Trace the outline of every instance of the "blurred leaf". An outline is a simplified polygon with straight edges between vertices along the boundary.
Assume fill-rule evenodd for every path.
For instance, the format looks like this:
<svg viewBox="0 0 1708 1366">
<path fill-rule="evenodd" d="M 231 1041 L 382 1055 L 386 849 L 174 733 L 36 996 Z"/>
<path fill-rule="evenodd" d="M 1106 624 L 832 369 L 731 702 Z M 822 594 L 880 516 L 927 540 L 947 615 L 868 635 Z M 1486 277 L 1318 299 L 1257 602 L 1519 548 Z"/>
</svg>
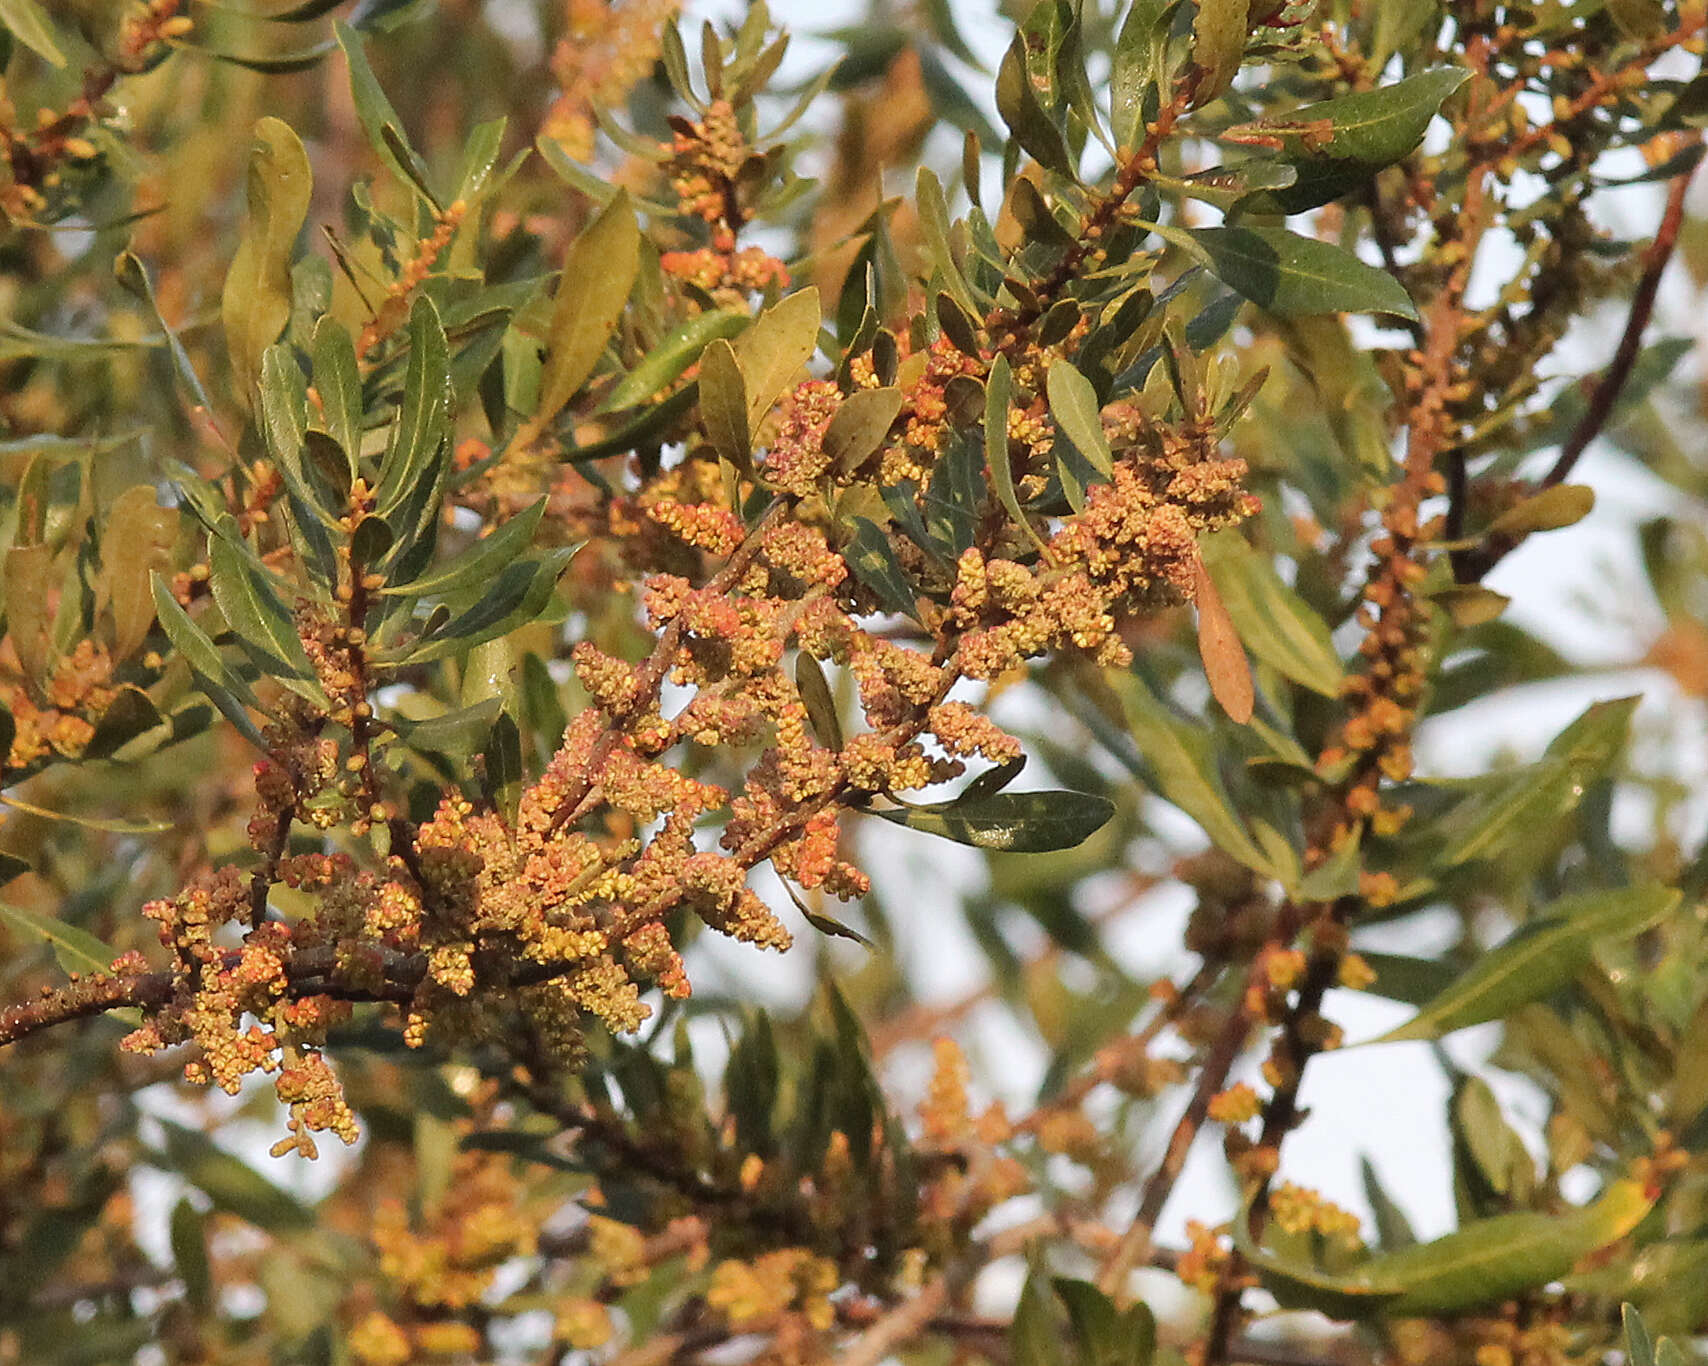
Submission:
<svg viewBox="0 0 1708 1366">
<path fill-rule="evenodd" d="M 1065 791 L 1003 792 L 988 796 L 871 812 L 893 823 L 980 848 L 1012 852 L 1033 853 L 1074 847 L 1103 826 L 1114 815 L 1114 804 L 1104 797 Z"/>
<path fill-rule="evenodd" d="M 61 970 L 71 975 L 107 974 L 118 953 L 91 934 L 56 917 L 0 901 L 0 916 L 15 932 L 23 935 L 27 940 L 45 943 L 50 947 Z M 138 1012 L 127 1010 L 116 1013 L 128 1018 L 140 1018 Z"/>
<path fill-rule="evenodd" d="M 1198 641 L 1199 651 L 1212 694 L 1229 718 L 1241 725 L 1249 723 L 1253 714 L 1255 695 L 1249 665 L 1239 632 L 1201 558 L 1194 557 L 1194 596 L 1198 611 Z"/>
<path fill-rule="evenodd" d="M 244 230 L 224 283 L 221 313 L 237 391 L 243 402 L 249 403 L 259 376 L 264 352 L 276 341 L 292 314 L 290 265 L 296 239 L 306 219 L 312 192 L 312 173 L 300 139 L 288 125 L 268 115 L 255 124 L 247 171 L 247 217 Z"/>
<path fill-rule="evenodd" d="M 1200 76 L 1193 89 L 1193 105 L 1207 104 L 1229 87 L 1238 71 L 1244 54 L 1248 30 L 1250 0 L 1200 0 L 1193 24 L 1193 60 Z"/>
<path fill-rule="evenodd" d="M 159 505 L 155 486 L 141 483 L 126 490 L 110 506 L 101 534 L 101 574 L 98 582 L 97 603 L 110 606 L 114 624 L 113 660 L 127 660 L 141 645 L 155 621 L 150 575 L 168 570 L 179 524 L 179 512 Z"/>
<path fill-rule="evenodd" d="M 0 22 L 11 35 L 52 66 L 62 68 L 66 66 L 66 57 L 59 47 L 52 27 L 36 0 L 0 0 Z"/>
<path fill-rule="evenodd" d="M 1326 623 L 1311 607 L 1281 580 L 1267 556 L 1254 551 L 1236 531 L 1208 535 L 1201 540 L 1203 559 L 1244 643 L 1258 658 L 1292 680 L 1327 698 L 1339 697 L 1343 669 Z"/>
<path fill-rule="evenodd" d="M 42 819 L 64 822 L 88 829 L 123 835 L 158 834 L 174 828 L 172 821 L 120 818 L 94 817 L 75 812 L 57 811 L 37 805 L 11 793 L 2 793 L 0 797 L 0 804 Z"/>
<path fill-rule="evenodd" d="M 494 722 L 482 752 L 485 795 L 508 827 L 514 827 L 525 775 L 523 768 L 520 733 L 514 718 L 506 711 L 502 711 Z"/>
<path fill-rule="evenodd" d="M 1500 1018 L 1519 1006 L 1544 998 L 1569 983 L 1589 962 L 1595 945 L 1605 939 L 1630 936 L 1664 919 L 1678 904 L 1681 896 L 1675 889 L 1651 885 L 1624 890 L 1587 893 L 1553 902 L 1546 913 L 1526 923 L 1501 944 L 1479 956 L 1472 966 L 1410 1020 L 1379 1038 L 1381 1042 L 1435 1038 L 1463 1027 Z"/>
<path fill-rule="evenodd" d="M 1052 1283 L 1055 1293 L 1067 1309 L 1071 1328 L 1079 1350 L 1077 1357 L 1082 1366 L 1149 1366 L 1156 1349 L 1156 1326 L 1154 1317 L 1144 1302 L 1135 1302 L 1124 1312 L 1118 1310 L 1114 1302 L 1093 1284 L 1082 1280 L 1055 1278 Z"/>
<path fill-rule="evenodd" d="M 341 20 L 334 20 L 334 36 L 347 60 L 353 104 L 368 142 L 381 159 L 400 180 L 432 196 L 426 191 L 427 173 L 425 165 L 403 137 L 404 123 L 382 89 L 367 59 L 363 43 L 355 28 Z M 389 127 L 392 136 L 385 136 Z"/>
<path fill-rule="evenodd" d="M 173 1253 L 173 1267 L 184 1288 L 185 1299 L 193 1311 L 199 1314 L 208 1314 L 212 1308 L 214 1286 L 204 1218 L 188 1199 L 180 1199 L 174 1207 L 169 1224 L 170 1245 Z"/>
<path fill-rule="evenodd" d="M 1621 1316 L 1625 1339 L 1629 1366 L 1655 1366 L 1654 1344 L 1640 1314 L 1630 1302 L 1621 1305 Z"/>
<path fill-rule="evenodd" d="M 166 1119 L 157 1120 L 164 1132 L 164 1147 L 157 1159 L 164 1170 L 177 1174 L 208 1196 L 217 1209 L 229 1212 L 263 1230 L 276 1233 L 312 1228 L 316 1222 L 314 1212 L 280 1187 L 273 1184 L 243 1160 L 218 1147 L 207 1135 Z"/>
<path fill-rule="evenodd" d="M 1513 536 L 1564 528 L 1579 522 L 1591 512 L 1595 504 L 1595 493 L 1589 486 L 1562 484 L 1546 488 L 1505 511 L 1490 524 L 1486 534 Z"/>
<path fill-rule="evenodd" d="M 1174 719 L 1134 674 L 1106 670 L 1106 677 L 1123 705 L 1132 739 L 1156 776 L 1159 794 L 1195 820 L 1218 848 L 1264 876 L 1277 876 L 1270 859 L 1259 849 L 1235 810 L 1216 770 L 1215 757 L 1207 733 Z"/>
</svg>

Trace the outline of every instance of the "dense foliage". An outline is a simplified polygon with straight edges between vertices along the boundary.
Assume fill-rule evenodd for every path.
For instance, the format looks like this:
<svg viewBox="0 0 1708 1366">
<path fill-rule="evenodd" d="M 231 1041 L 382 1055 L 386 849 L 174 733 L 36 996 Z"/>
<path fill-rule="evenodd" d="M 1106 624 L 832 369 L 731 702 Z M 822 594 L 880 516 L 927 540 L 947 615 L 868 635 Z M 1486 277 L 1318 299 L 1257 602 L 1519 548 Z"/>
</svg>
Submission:
<svg viewBox="0 0 1708 1366">
<path fill-rule="evenodd" d="M 1651 337 L 1663 277 L 1684 298 L 1708 269 L 1708 235 L 1686 205 L 1708 103 L 1703 0 L 1046 0 L 1001 21 L 1012 42 L 987 72 L 964 35 L 992 22 L 976 5 L 883 3 L 800 58 L 763 4 L 705 23 L 670 0 L 0 0 L 0 425 L 0 805 L 0 1363 L 988 1361 L 1033 1365 L 1679 1362 L 1708 1322 L 1708 853 L 1688 750 L 1708 686 L 1708 474 L 1687 340 Z M 1325 1051 L 1376 1044 L 1447 1079 L 1452 1195 L 1366 1162 L 1362 1218 L 1288 1174 L 1314 1133 L 1300 1090 Z M 1652 602 L 1537 628 L 1535 538 L 1593 513 L 1578 467 L 1590 449 L 1665 508 L 1634 528 Z M 1588 704 L 1536 754 L 1478 747 L 1469 719 L 1554 687 Z M 1626 633 L 1655 709 L 1573 645 Z M 1382 1040 L 1343 1037 L 1354 991 L 1404 1007 Z M 1499 1051 L 1410 1047 L 1483 1025 Z M 1422 1240 L 1407 1217 L 1451 1203 L 1453 1232 Z M 1226 1180 L 1182 1185 L 1190 1154 Z"/>
</svg>

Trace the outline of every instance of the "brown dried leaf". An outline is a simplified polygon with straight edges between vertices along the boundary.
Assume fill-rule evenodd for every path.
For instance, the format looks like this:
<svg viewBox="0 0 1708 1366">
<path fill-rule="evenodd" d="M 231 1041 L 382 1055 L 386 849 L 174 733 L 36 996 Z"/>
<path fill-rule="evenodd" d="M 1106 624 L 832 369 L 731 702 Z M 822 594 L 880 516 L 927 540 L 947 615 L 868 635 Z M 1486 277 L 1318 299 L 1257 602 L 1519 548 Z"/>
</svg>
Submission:
<svg viewBox="0 0 1708 1366">
<path fill-rule="evenodd" d="M 1196 559 L 1194 569 L 1194 594 L 1198 609 L 1198 640 L 1200 653 L 1213 695 L 1229 717 L 1239 724 L 1248 724 L 1253 714 L 1255 695 L 1248 661 L 1233 620 L 1202 560 Z"/>
</svg>

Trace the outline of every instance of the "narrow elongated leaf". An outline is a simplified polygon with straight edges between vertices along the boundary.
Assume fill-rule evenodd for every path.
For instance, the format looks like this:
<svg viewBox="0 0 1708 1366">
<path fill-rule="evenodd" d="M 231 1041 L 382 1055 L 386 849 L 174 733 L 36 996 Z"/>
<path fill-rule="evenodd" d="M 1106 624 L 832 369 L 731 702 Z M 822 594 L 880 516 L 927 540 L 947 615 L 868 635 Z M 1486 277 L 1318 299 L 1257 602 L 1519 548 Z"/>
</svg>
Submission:
<svg viewBox="0 0 1708 1366">
<path fill-rule="evenodd" d="M 562 549 L 549 552 L 538 560 L 517 562 L 501 573 L 489 594 L 424 642 L 408 651 L 398 665 L 418 664 L 461 653 L 536 620 L 546 609 L 561 573 L 576 550 Z"/>
<path fill-rule="evenodd" d="M 25 46 L 53 66 L 63 68 L 66 64 L 66 58 L 59 46 L 52 26 L 36 0 L 0 0 L 0 24 Z"/>
<path fill-rule="evenodd" d="M 542 497 L 522 512 L 498 524 L 495 529 L 456 556 L 409 583 L 389 586 L 381 590 L 382 595 L 415 598 L 454 595 L 476 584 L 492 581 L 527 550 L 544 513 L 548 499 Z"/>
<path fill-rule="evenodd" d="M 168 1120 L 160 1120 L 165 1136 L 164 1150 L 158 1160 L 163 1169 L 177 1173 L 208 1196 L 215 1206 L 265 1230 L 278 1232 L 311 1227 L 315 1221 L 313 1211 L 237 1157 L 218 1147 L 204 1134 Z"/>
<path fill-rule="evenodd" d="M 1198 610 L 1198 641 L 1200 654 L 1213 696 L 1232 720 L 1243 725 L 1252 719 L 1255 696 L 1249 665 L 1238 630 L 1200 557 L 1195 562 L 1195 598 Z"/>
<path fill-rule="evenodd" d="M 1638 1181 L 1614 1181 L 1594 1203 L 1559 1215 L 1522 1212 L 1472 1222 L 1443 1238 L 1374 1257 L 1339 1276 L 1276 1256 L 1252 1243 L 1244 1215 L 1234 1221 L 1235 1242 L 1283 1308 L 1315 1309 L 1336 1318 L 1417 1317 L 1459 1314 L 1499 1303 L 1558 1279 L 1582 1258 L 1626 1236 L 1646 1215 L 1655 1202 Z"/>
<path fill-rule="evenodd" d="M 453 394 L 447 341 L 437 310 L 425 293 L 412 306 L 409 327 L 409 351 L 400 413 L 384 458 L 375 495 L 375 515 L 394 521 L 391 514 L 423 489 L 434 486 L 443 476 Z M 410 543 L 409 528 L 393 525 L 404 545 Z"/>
<path fill-rule="evenodd" d="M 1042 555 L 1048 558 L 1048 550 L 1028 519 L 1019 501 L 1013 477 L 1008 426 L 1012 384 L 1010 367 L 1006 356 L 998 354 L 991 367 L 985 390 L 984 428 L 986 460 L 992 486 L 1003 506 L 1018 527 L 1024 530 Z"/>
<path fill-rule="evenodd" d="M 51 949 L 62 971 L 83 975 L 108 972 L 118 952 L 87 931 L 52 916 L 0 901 L 0 918 L 15 932 L 30 940 L 46 943 Z"/>
<path fill-rule="evenodd" d="M 80 813 L 54 810 L 37 805 L 9 793 L 0 794 L 0 803 L 17 810 L 43 819 L 62 822 L 101 832 L 129 835 L 162 833 L 173 828 L 172 822 L 163 820 L 136 820 L 88 816 Z"/>
<path fill-rule="evenodd" d="M 1124 708 L 1132 738 L 1155 775 L 1160 795 L 1197 821 L 1213 844 L 1245 865 L 1266 876 L 1276 876 L 1274 865 L 1255 843 L 1231 803 L 1216 770 L 1213 751 L 1204 732 L 1174 719 L 1134 674 L 1109 670 L 1106 676 Z"/>
<path fill-rule="evenodd" d="M 1280 579 L 1269 560 L 1253 550 L 1237 532 L 1215 533 L 1202 539 L 1203 558 L 1242 639 L 1252 652 L 1290 679 L 1328 698 L 1338 697 L 1343 671 L 1326 622 Z"/>
<path fill-rule="evenodd" d="M 247 684 L 228 668 L 215 645 L 178 603 L 160 574 L 153 575 L 153 591 L 157 617 L 169 638 L 194 671 L 203 690 L 225 717 L 247 738 L 263 750 L 267 749 L 266 742 L 243 708 L 252 707 L 259 710 L 259 704 Z"/>
<path fill-rule="evenodd" d="M 312 173 L 301 141 L 287 124 L 270 116 L 256 122 L 247 170 L 247 216 L 244 231 L 224 282 L 221 315 L 239 396 L 248 403 L 259 375 L 264 352 L 277 339 L 292 316 L 291 258 L 295 242 L 307 215 L 312 191 Z"/>
<path fill-rule="evenodd" d="M 1676 889 L 1650 885 L 1623 890 L 1586 893 L 1552 903 L 1545 915 L 1525 925 L 1497 947 L 1480 956 L 1468 970 L 1410 1020 L 1381 1037 L 1381 1042 L 1434 1038 L 1464 1027 L 1500 1018 L 1517 1007 L 1541 999 L 1566 985 L 1588 964 L 1596 944 L 1607 939 L 1628 937 L 1666 918 L 1682 898 Z"/>
<path fill-rule="evenodd" d="M 210 586 L 216 603 L 246 652 L 261 669 L 312 700 L 324 700 L 289 611 L 266 570 L 241 547 L 225 537 L 214 536 L 210 545 Z"/>
<path fill-rule="evenodd" d="M 1221 227 L 1189 229 L 1184 233 L 1200 250 L 1210 270 L 1231 288 L 1277 317 L 1339 312 L 1387 313 L 1414 320 L 1418 317 L 1415 305 L 1397 280 L 1382 269 L 1367 264 L 1339 246 L 1277 228 Z"/>
<path fill-rule="evenodd" d="M 54 657 L 50 637 L 54 548 L 47 544 L 13 545 L 6 551 L 0 581 L 3 586 L 8 636 L 27 676 L 36 681 L 45 681 Z"/>
<path fill-rule="evenodd" d="M 589 378 L 617 323 L 639 272 L 641 235 L 638 221 L 626 192 L 620 192 L 578 237 L 567 252 L 555 296 L 542 373 L 539 406 L 530 422 L 535 431 L 545 428 Z"/>
<path fill-rule="evenodd" d="M 1375 172 L 1402 159 L 1416 147 L 1441 104 L 1470 76 L 1465 68 L 1445 67 L 1412 75 L 1392 85 L 1302 107 L 1288 114 L 1229 129 L 1226 137 L 1270 147 L 1279 139 L 1282 151 L 1297 173 L 1291 185 L 1258 192 L 1241 202 L 1245 211 L 1296 214 L 1337 199 L 1367 182 Z"/>
<path fill-rule="evenodd" d="M 316 327 L 313 340 L 313 379 L 322 412 L 324 428 L 340 446 L 346 458 L 351 480 L 357 476 L 363 426 L 364 405 L 362 384 L 353 342 L 347 330 L 330 317 L 323 317 Z"/>
<path fill-rule="evenodd" d="M 935 173 L 922 165 L 916 174 L 916 201 L 932 262 L 941 276 L 945 288 L 959 306 L 970 314 L 977 316 L 981 311 L 950 247 L 950 220 L 942 186 Z"/>
<path fill-rule="evenodd" d="M 874 812 L 892 823 L 980 848 L 1012 852 L 1043 852 L 1075 847 L 1104 825 L 1114 813 L 1113 803 L 1100 796 L 1064 791 L 1002 792 L 970 801 L 960 800 Z"/>
<path fill-rule="evenodd" d="M 334 36 L 348 63 L 353 101 L 357 115 L 369 144 L 394 173 L 404 182 L 419 189 L 426 187 L 426 166 L 403 135 L 403 121 L 385 94 L 367 60 L 363 43 L 356 30 L 341 20 L 335 20 Z M 392 136 L 385 136 L 389 127 Z"/>
<path fill-rule="evenodd" d="M 1058 360 L 1051 363 L 1046 378 L 1046 390 L 1051 413 L 1058 425 L 1079 452 L 1106 479 L 1113 478 L 1113 454 L 1101 423 L 1101 408 L 1092 383 L 1069 362 Z"/>
<path fill-rule="evenodd" d="M 842 749 L 844 740 L 834 697 L 819 661 L 803 649 L 797 656 L 794 674 L 797 692 L 819 742 L 833 751 Z"/>
<path fill-rule="evenodd" d="M 698 361 L 705 347 L 715 338 L 733 338 L 751 325 L 752 319 L 745 311 L 734 309 L 709 310 L 678 325 L 663 337 L 608 394 L 602 406 L 605 411 L 616 411 L 645 401 L 653 397 Z"/>
</svg>

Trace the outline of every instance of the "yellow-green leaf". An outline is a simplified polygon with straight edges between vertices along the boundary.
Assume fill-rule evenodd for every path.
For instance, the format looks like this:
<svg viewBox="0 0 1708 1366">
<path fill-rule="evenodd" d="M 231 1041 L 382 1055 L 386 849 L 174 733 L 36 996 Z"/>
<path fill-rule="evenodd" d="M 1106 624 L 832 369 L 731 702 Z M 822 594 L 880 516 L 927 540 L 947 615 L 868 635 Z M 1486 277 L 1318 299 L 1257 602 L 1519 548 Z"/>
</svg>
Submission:
<svg viewBox="0 0 1708 1366">
<path fill-rule="evenodd" d="M 265 351 L 279 336 L 291 316 L 292 294 L 290 266 L 294 244 L 308 213 L 312 188 L 311 168 L 299 137 L 287 124 L 269 115 L 255 124 L 247 172 L 247 222 L 224 283 L 221 312 L 236 387 L 244 403 L 250 403 Z"/>
<path fill-rule="evenodd" d="M 1573 525 L 1589 514 L 1595 503 L 1595 492 L 1588 486 L 1563 484 L 1549 487 L 1510 508 L 1495 519 L 1488 529 L 1490 535 L 1514 536 L 1559 529 Z"/>
<path fill-rule="evenodd" d="M 52 27 L 36 0 L 0 0 L 0 24 L 24 45 L 53 66 L 63 68 L 66 64 L 65 55 L 59 47 Z"/>
<path fill-rule="evenodd" d="M 554 300 L 541 379 L 539 406 L 529 424 L 536 433 L 550 423 L 588 379 L 614 330 L 639 272 L 641 235 L 639 225 L 626 192 L 621 192 L 577 238 L 567 253 Z"/>
<path fill-rule="evenodd" d="M 746 469 L 751 464 L 752 440 L 748 414 L 748 398 L 745 378 L 729 341 L 720 338 L 712 341 L 702 354 L 699 372 L 700 411 L 707 437 L 718 454 L 739 468 Z"/>
<path fill-rule="evenodd" d="M 1239 69 L 1244 52 L 1248 31 L 1250 0 L 1200 0 L 1193 26 L 1193 60 L 1201 75 L 1192 95 L 1195 106 L 1208 103 L 1229 87 Z"/>
<path fill-rule="evenodd" d="M 757 432 L 760 423 L 786 387 L 811 358 L 816 350 L 822 315 L 818 289 L 811 287 L 792 293 L 761 313 L 752 326 L 731 343 L 746 383 L 748 430 Z"/>
<path fill-rule="evenodd" d="M 1255 552 L 1236 531 L 1207 535 L 1201 543 L 1204 562 L 1246 646 L 1260 659 L 1293 681 L 1326 697 L 1338 697 L 1343 670 L 1326 622 L 1280 579 L 1268 558 Z"/>
<path fill-rule="evenodd" d="M 101 574 L 97 589 L 97 608 L 110 605 L 114 624 L 113 660 L 124 661 L 142 644 L 155 619 L 151 574 L 168 569 L 180 514 L 158 504 L 154 486 L 141 483 L 126 490 L 111 504 L 101 536 Z"/>
</svg>

